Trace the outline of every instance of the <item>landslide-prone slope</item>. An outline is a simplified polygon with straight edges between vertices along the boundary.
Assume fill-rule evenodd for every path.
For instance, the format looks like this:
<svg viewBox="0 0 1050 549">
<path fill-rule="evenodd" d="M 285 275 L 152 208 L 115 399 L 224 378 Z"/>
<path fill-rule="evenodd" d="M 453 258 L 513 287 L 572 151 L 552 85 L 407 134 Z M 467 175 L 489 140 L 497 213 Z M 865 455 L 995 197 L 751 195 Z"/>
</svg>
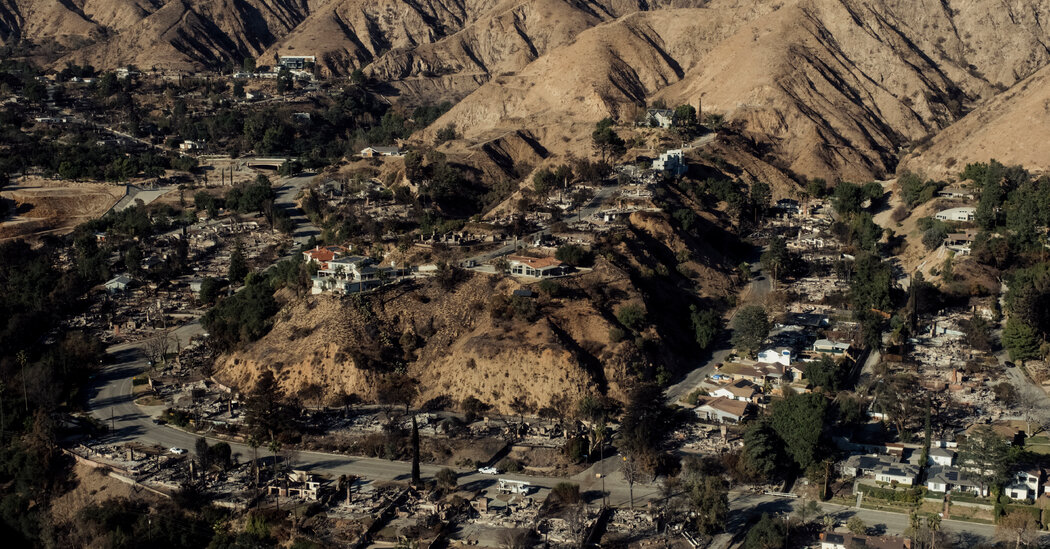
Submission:
<svg viewBox="0 0 1050 549">
<path fill-rule="evenodd" d="M 320 385 L 326 399 L 345 391 L 374 402 L 379 381 L 392 371 L 403 371 L 418 382 L 418 404 L 443 396 L 457 402 L 471 395 L 504 411 L 519 395 L 536 408 L 577 400 L 587 394 L 606 394 L 621 401 L 639 380 L 667 379 L 692 367 L 698 352 L 690 319 L 690 304 L 707 309 L 732 290 L 728 274 L 740 259 L 725 251 L 741 252 L 743 247 L 731 241 L 713 219 L 701 215 L 689 235 L 676 228 L 665 213 L 633 214 L 623 232 L 603 243 L 594 270 L 556 280 L 561 289 L 550 296 L 535 283 L 469 272 L 452 288 L 442 286 L 437 279 L 420 279 L 368 294 L 342 298 L 329 295 L 311 296 L 291 303 L 278 315 L 271 331 L 255 343 L 216 362 L 217 378 L 247 391 L 263 371 L 271 369 L 287 395 L 294 395 L 309 384 Z M 645 310 L 645 320 L 632 332 L 618 320 L 617 312 L 629 303 Z M 534 298 L 518 298 L 523 303 L 493 305 L 524 286 L 538 292 Z"/>
<path fill-rule="evenodd" d="M 1044 171 L 1050 168 L 1050 68 L 1044 68 L 1035 74 L 1010 88 L 935 136 L 927 143 L 916 146 L 912 152 L 901 161 L 903 170 L 924 174 L 928 177 L 942 178 L 957 174 L 967 163 L 984 162 L 995 159 L 1008 165 L 1020 165 L 1032 171 Z"/>
<path fill-rule="evenodd" d="M 512 127 L 527 127 L 540 137 L 544 147 L 586 153 L 589 124 L 609 114 L 630 121 L 640 103 L 655 96 L 671 104 L 703 102 L 704 111 L 724 114 L 746 135 L 771 144 L 781 166 L 802 174 L 861 179 L 882 176 L 895 170 L 899 147 L 946 127 L 977 102 L 1041 68 L 1050 58 L 1044 45 L 1050 42 L 1045 24 L 1050 6 L 980 0 L 973 2 L 841 0 L 835 1 L 799 0 L 766 7 L 756 3 L 712 2 L 702 9 L 661 10 L 632 14 L 582 32 L 576 41 L 539 58 L 516 75 L 493 78 L 434 125 L 455 123 L 469 136 L 482 141 Z"/>
<path fill-rule="evenodd" d="M 538 321 L 492 319 L 488 308 L 491 296 L 508 295 L 520 284 L 483 275 L 473 275 L 450 292 L 431 280 L 403 285 L 361 298 L 342 299 L 328 295 L 307 297 L 282 314 L 270 333 L 247 349 L 231 356 L 218 366 L 218 377 L 239 387 L 250 388 L 263 369 L 272 369 L 285 392 L 292 395 L 311 382 L 321 385 L 328 397 L 343 391 L 374 401 L 377 381 L 385 374 L 406 363 L 406 373 L 419 382 L 419 402 L 446 395 L 457 402 L 471 395 L 504 409 L 516 395 L 543 407 L 560 394 L 572 401 L 584 395 L 610 390 L 614 395 L 623 395 L 618 387 L 631 356 L 608 339 L 614 321 L 587 299 L 557 299 L 542 307 L 544 312 Z M 616 270 L 605 264 L 577 282 L 602 286 L 602 292 L 616 292 L 620 301 L 633 296 Z"/>
</svg>

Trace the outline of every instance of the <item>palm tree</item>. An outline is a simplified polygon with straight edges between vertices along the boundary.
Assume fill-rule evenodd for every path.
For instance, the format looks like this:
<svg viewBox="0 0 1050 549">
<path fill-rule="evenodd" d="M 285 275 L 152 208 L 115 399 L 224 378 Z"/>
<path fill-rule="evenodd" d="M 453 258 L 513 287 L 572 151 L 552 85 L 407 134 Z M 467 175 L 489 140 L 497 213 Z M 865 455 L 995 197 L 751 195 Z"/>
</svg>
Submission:
<svg viewBox="0 0 1050 549">
<path fill-rule="evenodd" d="M 253 459 L 252 464 L 255 475 L 255 486 L 257 490 L 260 481 L 259 477 L 258 458 L 258 449 L 260 445 L 259 439 L 254 435 L 249 435 L 247 439 L 247 444 L 252 448 L 253 454 Z"/>
</svg>

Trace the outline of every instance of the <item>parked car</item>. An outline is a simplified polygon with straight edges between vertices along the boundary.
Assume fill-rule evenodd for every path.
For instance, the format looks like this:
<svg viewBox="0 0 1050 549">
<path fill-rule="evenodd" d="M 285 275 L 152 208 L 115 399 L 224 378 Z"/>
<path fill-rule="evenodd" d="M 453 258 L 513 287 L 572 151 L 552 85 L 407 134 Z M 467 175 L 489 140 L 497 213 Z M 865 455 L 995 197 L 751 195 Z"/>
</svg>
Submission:
<svg viewBox="0 0 1050 549">
<path fill-rule="evenodd" d="M 499 470 L 494 467 L 483 467 L 478 469 L 478 472 L 484 474 L 496 475 L 499 474 Z"/>
<path fill-rule="evenodd" d="M 175 447 L 173 447 L 169 449 L 170 453 L 178 455 L 182 455 L 187 453 L 186 449 Z"/>
</svg>

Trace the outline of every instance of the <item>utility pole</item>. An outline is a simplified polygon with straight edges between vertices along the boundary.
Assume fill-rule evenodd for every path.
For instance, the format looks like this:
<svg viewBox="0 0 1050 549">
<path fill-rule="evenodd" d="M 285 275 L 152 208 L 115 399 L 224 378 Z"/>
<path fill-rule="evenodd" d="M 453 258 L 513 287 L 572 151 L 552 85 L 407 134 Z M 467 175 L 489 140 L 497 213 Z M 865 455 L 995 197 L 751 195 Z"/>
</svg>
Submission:
<svg viewBox="0 0 1050 549">
<path fill-rule="evenodd" d="M 25 369 L 28 359 L 26 352 L 24 350 L 20 350 L 16 356 L 17 359 L 20 365 L 24 399 L 25 410 L 28 414 L 28 402 Z"/>
</svg>

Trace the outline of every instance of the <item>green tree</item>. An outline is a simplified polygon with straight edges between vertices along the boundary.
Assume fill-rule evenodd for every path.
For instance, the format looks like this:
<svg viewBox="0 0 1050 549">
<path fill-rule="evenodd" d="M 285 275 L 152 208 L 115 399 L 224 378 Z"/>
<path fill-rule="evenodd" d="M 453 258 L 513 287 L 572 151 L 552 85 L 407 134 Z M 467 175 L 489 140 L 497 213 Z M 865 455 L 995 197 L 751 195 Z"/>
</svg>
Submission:
<svg viewBox="0 0 1050 549">
<path fill-rule="evenodd" d="M 252 57 L 249 56 L 244 58 L 242 62 L 242 68 L 243 72 L 254 73 L 256 69 L 256 60 Z"/>
<path fill-rule="evenodd" d="M 416 487 L 422 486 L 420 467 L 420 440 L 417 420 L 414 413 L 412 416 L 412 433 L 411 437 L 412 449 L 412 462 L 411 467 L 412 485 Z"/>
<path fill-rule="evenodd" d="M 757 523 L 749 529 L 743 544 L 743 549 L 779 549 L 784 548 L 787 540 L 787 534 L 786 527 L 783 521 L 775 519 L 767 513 L 763 513 Z"/>
<path fill-rule="evenodd" d="M 675 108 L 673 117 L 675 126 L 686 127 L 691 127 L 697 124 L 696 110 L 692 105 L 684 104 Z"/>
<path fill-rule="evenodd" d="M 823 395 L 818 393 L 791 395 L 771 405 L 771 426 L 784 444 L 784 450 L 800 470 L 804 470 L 817 461 L 822 440 L 827 410 L 827 401 Z"/>
<path fill-rule="evenodd" d="M 764 419 L 750 424 L 744 434 L 744 445 L 743 456 L 750 468 L 760 477 L 767 480 L 771 479 L 779 472 L 785 472 L 781 467 L 783 456 L 780 449 L 784 445 L 768 420 Z"/>
<path fill-rule="evenodd" d="M 751 355 L 757 352 L 762 343 L 769 334 L 770 324 L 765 309 L 759 305 L 750 305 L 742 308 L 733 319 L 731 324 L 732 330 L 731 341 L 734 347 Z"/>
<path fill-rule="evenodd" d="M 616 314 L 617 320 L 627 328 L 633 331 L 639 331 L 645 327 L 646 323 L 646 315 L 644 310 L 639 304 L 629 303 L 618 308 Z"/>
<path fill-rule="evenodd" d="M 847 529 L 852 533 L 856 535 L 865 535 L 867 531 L 867 526 L 865 522 L 859 517 L 854 515 L 847 522 Z"/>
<path fill-rule="evenodd" d="M 779 280 L 783 277 L 790 257 L 785 240 L 781 237 L 775 237 L 770 242 L 767 248 L 762 254 L 760 260 L 763 269 L 771 272 L 773 280 Z"/>
<path fill-rule="evenodd" d="M 228 270 L 228 276 L 230 283 L 235 285 L 243 282 L 249 271 L 243 245 L 238 241 L 231 255 Z"/>
<path fill-rule="evenodd" d="M 750 193 L 750 201 L 754 213 L 756 224 L 760 217 L 764 216 L 770 207 L 772 199 L 772 193 L 769 185 L 760 181 L 756 181 L 751 184 Z"/>
<path fill-rule="evenodd" d="M 690 318 L 694 332 L 695 339 L 701 349 L 708 349 L 714 341 L 722 327 L 722 316 L 718 311 L 708 308 L 701 310 L 696 307 L 696 305 L 690 305 Z"/>
<path fill-rule="evenodd" d="M 853 266 L 854 272 L 850 289 L 850 300 L 854 310 L 861 310 L 876 309 L 884 311 L 890 309 L 891 299 L 890 291 L 893 285 L 892 273 L 890 267 L 877 256 L 863 251 L 857 258 Z"/>
<path fill-rule="evenodd" d="M 1002 334 L 1002 343 L 1009 351 L 1011 360 L 1023 362 L 1027 360 L 1039 358 L 1040 339 L 1037 330 L 1030 325 L 1011 316 L 1008 320 Z"/>
<path fill-rule="evenodd" d="M 982 425 L 973 429 L 958 446 L 958 459 L 959 467 L 967 472 L 985 488 L 990 489 L 1000 486 L 1006 479 L 1009 456 L 1009 446 L 1005 440 L 989 426 Z"/>
<path fill-rule="evenodd" d="M 440 485 L 448 489 L 451 489 L 456 487 L 458 480 L 458 474 L 453 470 L 446 467 L 436 473 L 435 478 Z"/>
<path fill-rule="evenodd" d="M 589 251 L 581 246 L 576 244 L 567 244 L 559 246 L 555 253 L 555 258 L 567 264 L 578 267 L 585 267 L 593 264 L 593 254 Z"/>
<path fill-rule="evenodd" d="M 723 530 L 729 513 L 728 494 L 728 485 L 720 476 L 695 473 L 687 477 L 684 483 L 687 497 L 690 504 L 690 509 L 694 515 L 694 524 L 698 531 L 705 535 L 712 535 Z"/>
<path fill-rule="evenodd" d="M 861 188 L 855 184 L 847 182 L 841 182 L 834 188 L 833 200 L 833 204 L 836 211 L 843 217 L 849 217 L 859 212 L 862 204 L 865 198 Z"/>
<path fill-rule="evenodd" d="M 626 150 L 626 143 L 611 127 L 615 124 L 611 118 L 606 118 L 596 123 L 596 128 L 592 134 L 592 142 L 595 149 L 601 153 L 602 163 L 606 162 L 609 155 L 616 156 L 622 155 Z"/>
<path fill-rule="evenodd" d="M 847 373 L 847 369 L 825 354 L 820 360 L 807 363 L 805 372 L 805 376 L 813 387 L 822 387 L 825 391 L 833 393 L 843 388 L 846 380 Z"/>
</svg>

